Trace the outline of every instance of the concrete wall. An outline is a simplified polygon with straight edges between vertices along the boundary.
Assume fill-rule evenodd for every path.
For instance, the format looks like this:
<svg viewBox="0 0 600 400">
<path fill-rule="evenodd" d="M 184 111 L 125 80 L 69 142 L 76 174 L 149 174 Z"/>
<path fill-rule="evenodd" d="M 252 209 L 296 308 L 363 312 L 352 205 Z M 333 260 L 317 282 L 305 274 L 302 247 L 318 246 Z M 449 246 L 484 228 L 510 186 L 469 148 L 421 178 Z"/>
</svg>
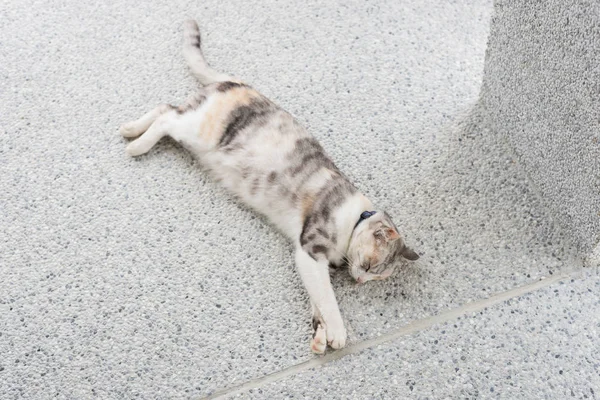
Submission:
<svg viewBox="0 0 600 400">
<path fill-rule="evenodd" d="M 565 229 L 582 252 L 589 253 L 600 240 L 600 2 L 579 0 L 530 1 L 510 0 L 496 0 L 491 25 L 480 104 L 489 119 L 495 133 L 506 139 L 559 224 Z"/>
</svg>

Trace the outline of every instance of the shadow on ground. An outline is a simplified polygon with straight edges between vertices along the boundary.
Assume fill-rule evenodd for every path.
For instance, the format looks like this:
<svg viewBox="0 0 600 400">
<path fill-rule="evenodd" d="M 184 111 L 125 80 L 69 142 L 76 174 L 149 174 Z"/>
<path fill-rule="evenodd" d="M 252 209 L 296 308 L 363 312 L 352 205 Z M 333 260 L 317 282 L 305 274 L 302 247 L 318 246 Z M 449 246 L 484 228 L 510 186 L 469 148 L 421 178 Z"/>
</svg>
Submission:
<svg viewBox="0 0 600 400">
<path fill-rule="evenodd" d="M 401 230 L 407 234 L 407 241 L 422 254 L 419 261 L 405 265 L 391 280 L 357 287 L 341 272 L 335 279 L 342 308 L 351 325 L 353 341 L 380 334 L 391 328 L 400 326 L 413 319 L 422 317 L 529 282 L 534 281 L 580 264 L 575 251 L 541 205 L 526 176 L 501 139 L 494 136 L 476 106 L 471 112 L 446 129 L 449 133 L 437 145 L 430 163 L 419 170 L 413 186 L 400 203 L 394 206 L 393 214 L 402 216 L 396 221 Z"/>
</svg>

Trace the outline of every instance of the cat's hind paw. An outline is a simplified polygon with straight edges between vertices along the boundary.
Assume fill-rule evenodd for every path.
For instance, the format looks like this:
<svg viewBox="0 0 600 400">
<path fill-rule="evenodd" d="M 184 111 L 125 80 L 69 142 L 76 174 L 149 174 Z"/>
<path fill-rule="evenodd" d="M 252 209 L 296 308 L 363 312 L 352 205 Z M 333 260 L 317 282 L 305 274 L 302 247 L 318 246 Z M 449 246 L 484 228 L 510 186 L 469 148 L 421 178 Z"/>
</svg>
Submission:
<svg viewBox="0 0 600 400">
<path fill-rule="evenodd" d="M 327 342 L 326 329 L 320 324 L 318 324 L 315 331 L 310 343 L 311 350 L 316 354 L 323 354 L 325 351 L 327 346 Z"/>
<path fill-rule="evenodd" d="M 122 136 L 127 138 L 131 138 L 139 136 L 142 132 L 139 130 L 135 121 L 134 121 L 123 124 L 119 129 L 119 132 Z"/>
</svg>

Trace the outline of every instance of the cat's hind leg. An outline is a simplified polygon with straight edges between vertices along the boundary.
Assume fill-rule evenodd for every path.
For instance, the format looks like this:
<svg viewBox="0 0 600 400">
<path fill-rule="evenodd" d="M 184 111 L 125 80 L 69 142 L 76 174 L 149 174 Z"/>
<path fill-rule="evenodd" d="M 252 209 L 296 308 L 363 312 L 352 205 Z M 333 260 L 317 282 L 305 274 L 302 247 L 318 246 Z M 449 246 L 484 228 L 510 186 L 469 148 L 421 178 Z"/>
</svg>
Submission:
<svg viewBox="0 0 600 400">
<path fill-rule="evenodd" d="M 140 137 L 130 143 L 127 147 L 127 152 L 132 156 L 138 156 L 146 153 L 163 137 L 168 135 L 169 131 L 173 129 L 173 123 L 177 117 L 177 113 L 174 108 L 169 106 L 169 108 L 159 114 Z M 138 129 L 142 129 L 153 116 L 147 116 L 153 112 L 150 112 L 135 122 Z"/>
<path fill-rule="evenodd" d="M 173 106 L 166 104 L 161 104 L 149 112 L 145 114 L 137 120 L 129 122 L 124 124 L 120 127 L 119 131 L 123 137 L 129 138 L 133 138 L 138 136 L 147 131 L 157 118 L 163 114 L 173 109 Z"/>
</svg>

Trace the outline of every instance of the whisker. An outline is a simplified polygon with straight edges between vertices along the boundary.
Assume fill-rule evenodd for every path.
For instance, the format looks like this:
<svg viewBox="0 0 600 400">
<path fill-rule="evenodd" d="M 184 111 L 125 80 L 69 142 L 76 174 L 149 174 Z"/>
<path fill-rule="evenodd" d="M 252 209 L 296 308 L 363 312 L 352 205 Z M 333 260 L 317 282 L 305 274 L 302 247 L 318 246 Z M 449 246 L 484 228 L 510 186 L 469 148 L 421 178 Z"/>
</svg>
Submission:
<svg viewBox="0 0 600 400">
<path fill-rule="evenodd" d="M 360 266 L 350 259 L 347 255 L 333 247 L 331 249 L 341 256 L 342 261 L 346 262 L 349 268 L 349 269 L 360 268 Z"/>
</svg>

